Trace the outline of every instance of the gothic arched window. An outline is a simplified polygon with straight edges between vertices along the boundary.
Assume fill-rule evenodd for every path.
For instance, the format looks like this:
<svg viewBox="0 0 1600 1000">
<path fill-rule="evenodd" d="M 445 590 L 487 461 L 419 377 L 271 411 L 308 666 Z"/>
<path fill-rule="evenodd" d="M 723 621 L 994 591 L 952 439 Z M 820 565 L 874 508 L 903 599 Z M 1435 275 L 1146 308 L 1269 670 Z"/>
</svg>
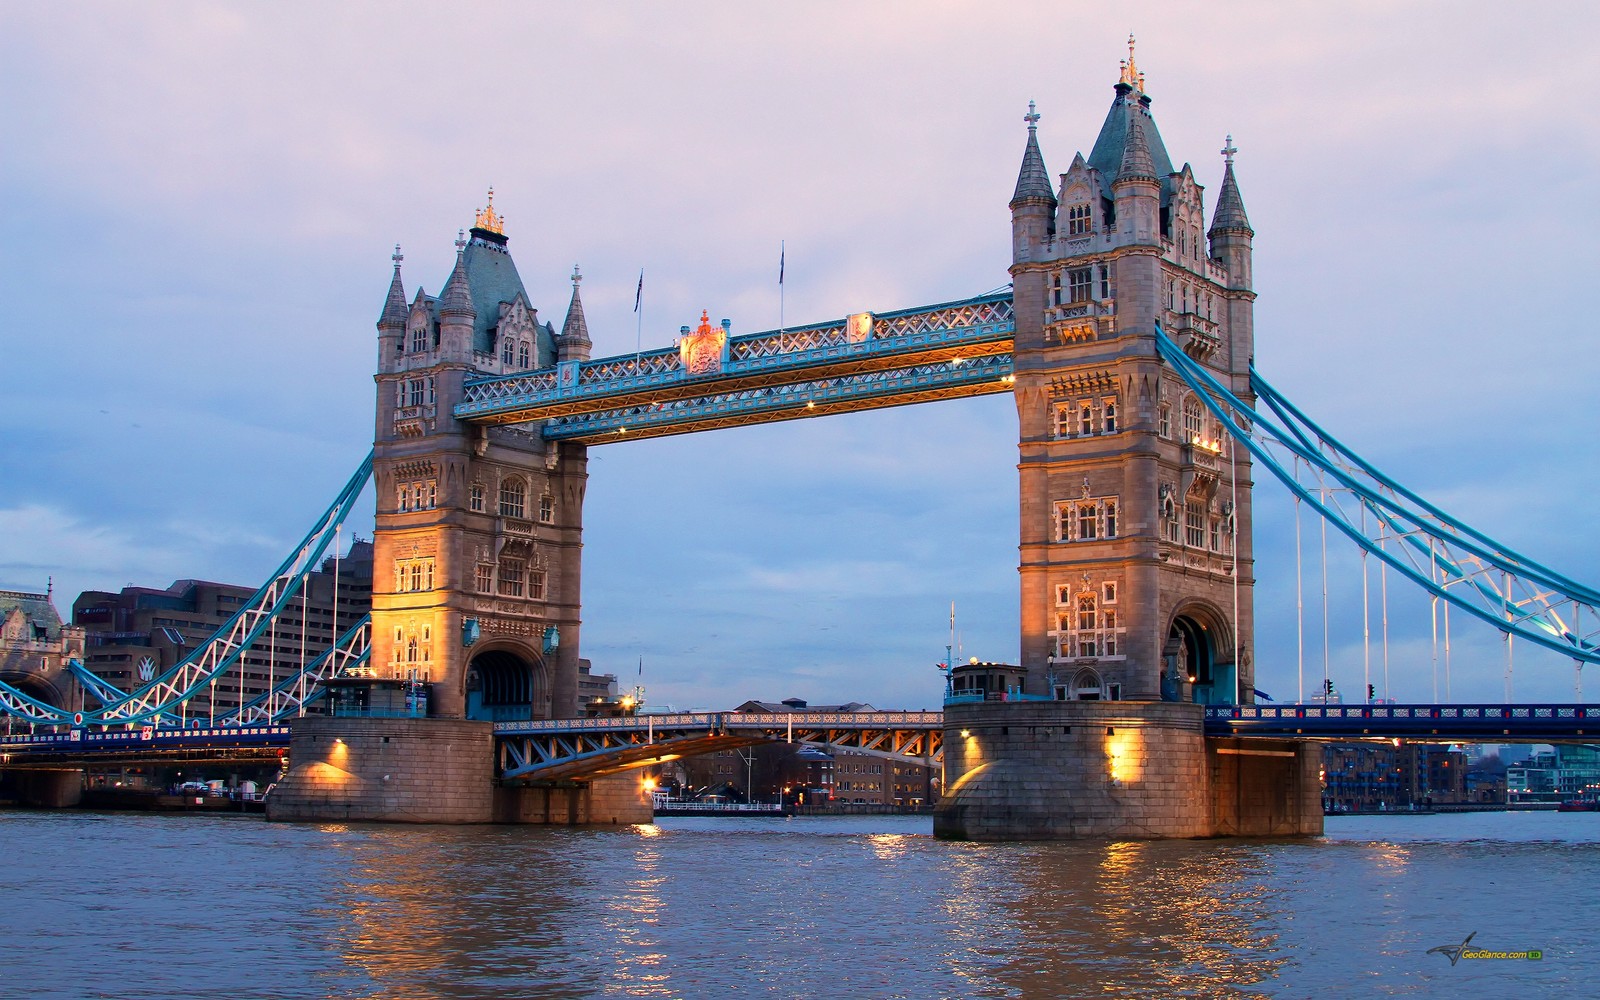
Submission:
<svg viewBox="0 0 1600 1000">
<path fill-rule="evenodd" d="M 503 517 L 521 518 L 525 517 L 526 501 L 526 486 L 521 478 L 509 477 L 501 481 L 499 493 L 499 515 Z"/>
</svg>

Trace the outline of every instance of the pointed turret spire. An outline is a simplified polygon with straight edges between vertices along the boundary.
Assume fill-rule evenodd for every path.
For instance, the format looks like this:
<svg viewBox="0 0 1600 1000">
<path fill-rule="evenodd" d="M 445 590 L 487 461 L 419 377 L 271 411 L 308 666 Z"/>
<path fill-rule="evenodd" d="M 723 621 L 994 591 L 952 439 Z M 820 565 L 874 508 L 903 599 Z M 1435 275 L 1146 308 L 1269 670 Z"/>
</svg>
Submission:
<svg viewBox="0 0 1600 1000">
<path fill-rule="evenodd" d="M 1230 133 L 1221 152 L 1225 160 L 1225 172 L 1208 236 L 1226 231 L 1241 231 L 1248 235 L 1253 235 L 1245 210 L 1233 169 L 1233 155 L 1237 152 Z"/>
<path fill-rule="evenodd" d="M 466 242 L 464 233 L 459 233 L 456 245 L 458 252 L 456 264 L 441 296 L 440 309 L 441 315 L 463 315 L 475 318 L 476 312 L 472 300 L 466 272 L 465 252 Z"/>
<path fill-rule="evenodd" d="M 397 243 L 392 258 L 394 269 L 391 283 L 379 322 L 379 326 L 403 327 L 406 321 L 408 310 L 401 274 L 401 263 L 404 258 Z"/>
<path fill-rule="evenodd" d="M 561 334 L 563 350 L 569 346 L 591 345 L 579 290 L 582 278 L 579 268 L 575 264 L 571 278 L 573 285 L 572 297 Z"/>
<path fill-rule="evenodd" d="M 1024 118 L 1028 128 L 1028 138 L 1016 188 L 1010 205 L 1014 206 L 1026 199 L 1036 198 L 1046 200 L 1052 207 L 1057 203 L 1037 141 L 1036 128 L 1040 118 L 1034 101 L 1029 101 L 1029 113 Z"/>
<path fill-rule="evenodd" d="M 1116 184 L 1136 179 L 1153 181 L 1158 179 L 1148 144 L 1145 137 L 1142 122 L 1143 114 L 1136 111 L 1129 116 L 1129 126 L 1128 137 L 1117 173 Z"/>
</svg>

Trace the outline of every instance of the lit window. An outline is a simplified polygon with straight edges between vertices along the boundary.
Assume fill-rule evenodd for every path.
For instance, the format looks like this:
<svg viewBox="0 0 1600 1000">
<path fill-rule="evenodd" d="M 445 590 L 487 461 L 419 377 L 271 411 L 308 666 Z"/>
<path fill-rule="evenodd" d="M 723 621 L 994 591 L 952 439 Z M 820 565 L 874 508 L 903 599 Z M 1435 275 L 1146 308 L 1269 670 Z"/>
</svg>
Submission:
<svg viewBox="0 0 1600 1000">
<path fill-rule="evenodd" d="M 1070 206 L 1068 210 L 1068 236 L 1089 234 L 1091 225 L 1090 208 L 1088 204 Z"/>
<path fill-rule="evenodd" d="M 540 501 L 539 520 L 544 523 L 552 523 L 554 519 L 554 501 L 552 496 L 548 495 L 542 495 Z"/>
<path fill-rule="evenodd" d="M 522 481 L 516 478 L 509 478 L 502 481 L 499 494 L 499 515 L 503 517 L 523 518 L 525 513 L 525 487 Z"/>
<path fill-rule="evenodd" d="M 485 508 L 485 492 L 483 484 L 475 482 L 470 485 L 470 509 L 475 512 L 483 512 Z"/>
<path fill-rule="evenodd" d="M 477 591 L 481 593 L 490 593 L 493 589 L 493 564 L 479 563 L 476 568 L 475 586 Z"/>
<path fill-rule="evenodd" d="M 1072 437 L 1072 424 L 1073 408 L 1071 404 L 1059 403 L 1055 407 L 1055 433 L 1058 438 Z"/>
</svg>

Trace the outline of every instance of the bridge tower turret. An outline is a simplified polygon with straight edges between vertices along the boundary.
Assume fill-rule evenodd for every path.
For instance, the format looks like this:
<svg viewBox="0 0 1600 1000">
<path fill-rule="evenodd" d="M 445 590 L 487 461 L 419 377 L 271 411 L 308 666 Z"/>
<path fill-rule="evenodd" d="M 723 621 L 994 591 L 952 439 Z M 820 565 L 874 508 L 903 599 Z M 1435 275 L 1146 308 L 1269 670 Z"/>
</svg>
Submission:
<svg viewBox="0 0 1600 1000">
<path fill-rule="evenodd" d="M 448 718 L 507 720 L 574 716 L 577 706 L 582 506 L 587 477 L 584 445 L 544 441 L 537 428 L 473 426 L 452 417 L 468 379 L 550 366 L 557 358 L 556 336 L 549 323 L 541 323 L 507 249 L 503 220 L 492 206 L 493 192 L 469 233 L 457 237 L 455 263 L 438 299 L 419 290 L 407 308 L 397 266 L 378 328 L 380 345 L 374 475 L 378 493 L 375 539 L 372 670 L 378 678 L 425 680 L 432 685 L 431 714 Z M 587 331 L 576 296 L 568 323 L 574 350 L 587 354 Z"/>
<path fill-rule="evenodd" d="M 1247 400 L 1253 339 L 1249 228 L 1229 157 L 1207 248 L 1202 190 L 1188 164 L 1175 170 L 1156 125 L 1131 40 L 1110 108 L 1088 157 L 1078 153 L 1052 194 L 1037 137 L 1038 115 L 1031 103 L 1022 169 L 1012 202 L 1015 402 L 1018 408 L 1022 697 L 1019 704 L 969 705 L 953 698 L 946 711 L 946 797 L 935 820 L 940 835 L 1002 839 L 1031 836 L 1189 836 L 1225 832 L 1317 832 L 1314 759 L 1295 757 L 1294 808 L 1257 825 L 1208 801 L 1215 771 L 1201 732 L 1202 705 L 1253 701 L 1250 460 L 1156 351 L 1157 327 Z"/>
</svg>

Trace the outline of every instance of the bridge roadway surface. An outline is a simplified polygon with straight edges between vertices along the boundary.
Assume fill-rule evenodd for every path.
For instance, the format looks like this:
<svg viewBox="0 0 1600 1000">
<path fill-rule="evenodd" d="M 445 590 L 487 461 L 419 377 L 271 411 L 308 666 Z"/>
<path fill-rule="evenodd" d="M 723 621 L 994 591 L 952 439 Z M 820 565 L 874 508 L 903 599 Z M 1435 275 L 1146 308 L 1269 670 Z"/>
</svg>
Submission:
<svg viewBox="0 0 1600 1000">
<path fill-rule="evenodd" d="M 554 780 L 595 777 L 689 756 L 769 742 L 789 742 L 927 764 L 942 758 L 943 712 L 811 713 L 753 713 L 723 712 L 495 723 L 498 776 L 507 780 Z M 1204 723 L 1206 736 L 1344 741 L 1403 739 L 1413 742 L 1600 743 L 1600 705 L 1553 704 L 1451 705 L 1289 705 L 1207 706 Z M 289 747 L 289 725 L 263 726 L 105 730 L 78 729 L 0 736 L 0 766 L 15 768 L 253 760 L 281 758 Z"/>
</svg>

